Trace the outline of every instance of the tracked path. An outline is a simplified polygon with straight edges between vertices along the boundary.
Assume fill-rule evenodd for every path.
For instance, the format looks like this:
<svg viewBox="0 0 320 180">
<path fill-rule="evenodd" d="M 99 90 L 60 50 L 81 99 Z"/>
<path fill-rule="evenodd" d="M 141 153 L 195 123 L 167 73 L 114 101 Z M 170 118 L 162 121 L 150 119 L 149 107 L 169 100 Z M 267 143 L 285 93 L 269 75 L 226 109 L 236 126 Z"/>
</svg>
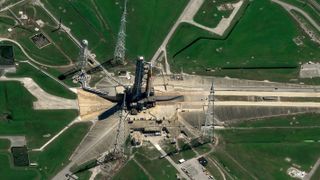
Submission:
<svg viewBox="0 0 320 180">
<path fill-rule="evenodd" d="M 36 64 L 47 67 L 55 68 L 59 67 L 57 68 L 65 68 L 72 67 L 73 65 L 73 63 L 71 62 L 67 65 L 56 65 L 58 66 L 53 65 L 49 65 L 41 63 L 31 57 L 22 46 L 20 43 L 14 40 L 6 38 L 0 38 L 0 42 L 5 41 L 7 41 L 13 43 L 18 46 L 26 57 L 31 61 Z"/>
<path fill-rule="evenodd" d="M 280 5 L 285 9 L 292 15 L 291 10 L 294 10 L 298 12 L 304 16 L 319 32 L 320 30 L 320 26 L 305 12 L 299 8 L 287 3 L 283 2 L 279 0 L 271 0 L 271 1 L 276 3 Z"/>
</svg>

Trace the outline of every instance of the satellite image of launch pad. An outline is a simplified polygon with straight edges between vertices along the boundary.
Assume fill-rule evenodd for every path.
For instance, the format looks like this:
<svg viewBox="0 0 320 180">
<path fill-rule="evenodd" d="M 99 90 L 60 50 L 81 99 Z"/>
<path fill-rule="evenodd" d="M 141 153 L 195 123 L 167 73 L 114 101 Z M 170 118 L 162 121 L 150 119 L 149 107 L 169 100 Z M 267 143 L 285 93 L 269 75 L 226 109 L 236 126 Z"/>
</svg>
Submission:
<svg viewBox="0 0 320 180">
<path fill-rule="evenodd" d="M 0 180 L 38 180 L 42 179 L 65 180 L 102 180 L 106 179 L 123 180 L 157 180 L 170 179 L 203 180 L 291 179 L 320 180 L 320 0 L 0 0 Z"/>
</svg>

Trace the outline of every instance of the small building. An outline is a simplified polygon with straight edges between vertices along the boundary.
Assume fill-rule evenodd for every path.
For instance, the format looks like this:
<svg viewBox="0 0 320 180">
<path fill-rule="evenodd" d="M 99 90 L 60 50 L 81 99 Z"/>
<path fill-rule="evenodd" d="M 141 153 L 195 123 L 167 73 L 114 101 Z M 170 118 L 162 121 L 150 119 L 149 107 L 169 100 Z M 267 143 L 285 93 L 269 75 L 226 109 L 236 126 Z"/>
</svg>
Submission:
<svg viewBox="0 0 320 180">
<path fill-rule="evenodd" d="M 5 72 L 14 72 L 16 71 L 14 55 L 14 51 L 13 46 L 7 45 L 1 45 L 0 48 L 0 70 L 5 70 Z"/>
<path fill-rule="evenodd" d="M 142 145 L 143 139 L 143 137 L 141 133 L 136 131 L 131 134 L 132 139 L 131 140 L 131 144 L 134 146 L 138 146 Z"/>
<path fill-rule="evenodd" d="M 181 159 L 177 161 L 181 164 L 185 162 L 185 160 L 183 159 Z"/>
<path fill-rule="evenodd" d="M 151 136 L 159 136 L 163 135 L 161 133 L 161 127 L 160 127 L 154 126 L 156 127 L 145 127 L 143 131 L 144 134 Z"/>
</svg>

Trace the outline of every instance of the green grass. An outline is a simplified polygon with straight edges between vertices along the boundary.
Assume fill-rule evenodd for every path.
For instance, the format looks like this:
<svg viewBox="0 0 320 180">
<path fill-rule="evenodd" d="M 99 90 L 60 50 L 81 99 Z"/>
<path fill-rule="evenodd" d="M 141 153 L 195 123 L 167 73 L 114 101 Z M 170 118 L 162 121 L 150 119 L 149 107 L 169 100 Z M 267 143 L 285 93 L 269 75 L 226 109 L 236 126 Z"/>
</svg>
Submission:
<svg viewBox="0 0 320 180">
<path fill-rule="evenodd" d="M 88 171 L 83 171 L 85 172 L 77 173 L 77 178 L 78 176 L 79 180 L 89 180 L 90 176 L 91 176 L 92 172 Z"/>
<path fill-rule="evenodd" d="M 133 153 L 137 152 L 138 153 L 142 154 L 148 158 L 151 159 L 158 159 L 161 155 L 161 153 L 149 142 L 143 142 L 143 145 L 141 147 L 135 148 L 133 149 Z"/>
<path fill-rule="evenodd" d="M 318 167 L 318 168 L 314 174 L 311 178 L 311 180 L 318 180 L 320 176 L 320 167 Z"/>
<path fill-rule="evenodd" d="M 132 157 L 140 164 L 143 166 L 143 167 L 153 179 L 157 180 L 157 179 L 161 180 L 162 179 L 176 179 L 176 175 L 177 171 L 175 169 L 165 158 L 161 159 L 159 159 L 160 155 L 160 151 L 159 153 L 152 144 L 148 142 L 144 142 L 142 146 L 138 148 L 134 148 Z M 146 173 L 139 167 L 135 161 L 131 160 L 114 176 L 113 180 L 114 179 L 149 179 Z"/>
<path fill-rule="evenodd" d="M 149 60 L 156 51 L 163 41 L 173 25 L 185 6 L 188 1 L 184 0 L 147 0 L 149 1 L 141 0 L 134 1 L 129 1 L 129 7 L 132 8 L 129 12 L 128 21 L 128 39 L 127 37 L 128 45 L 128 52 L 132 58 L 138 57 L 136 55 L 141 55 L 145 56 L 146 60 Z"/>
<path fill-rule="evenodd" d="M 34 32 L 30 32 L 33 31 L 29 29 L 29 31 L 21 28 L 17 27 L 12 34 L 12 39 L 13 39 L 20 43 L 21 45 L 29 55 L 30 56 L 37 61 L 46 65 L 66 65 L 69 63 L 68 60 L 65 55 L 60 52 L 53 43 L 40 49 L 34 44 L 30 38 L 36 34 L 38 34 Z"/>
<path fill-rule="evenodd" d="M 7 151 L 10 147 L 10 141 L 6 139 L 0 139 L 0 151 L 4 151 L 2 150 Z"/>
<path fill-rule="evenodd" d="M 98 60 L 103 61 L 113 56 L 113 51 L 120 25 L 120 18 L 122 13 L 123 1 L 109 1 L 97 0 L 91 1 L 87 0 L 81 1 L 70 1 L 58 0 L 54 2 L 47 0 L 43 2 L 57 17 L 62 16 L 64 17 L 64 23 L 71 28 L 75 36 L 79 39 L 88 39 L 90 45 L 90 49 L 97 55 Z M 146 59 L 150 59 L 167 34 L 177 18 L 182 11 L 187 2 L 186 0 L 178 0 L 174 1 L 166 0 L 151 0 L 147 1 L 141 0 L 131 2 L 129 1 L 128 7 L 127 28 L 127 54 L 129 61 L 139 55 L 144 55 Z M 82 29 L 89 29 L 91 33 L 89 34 Z"/>
<path fill-rule="evenodd" d="M 162 159 L 150 160 L 146 157 L 143 155 L 139 153 L 137 153 L 136 155 L 135 153 L 135 158 L 138 162 L 144 166 L 144 167 L 155 180 L 170 179 L 176 179 L 176 175 L 177 171 L 176 170 L 166 159 Z"/>
<path fill-rule="evenodd" d="M 290 127 L 313 126 L 320 126 L 320 123 L 319 114 L 301 114 L 303 115 L 299 115 L 287 116 L 270 118 L 262 119 L 251 121 L 246 121 L 234 124 L 232 124 L 232 126 L 241 127 Z"/>
<path fill-rule="evenodd" d="M 42 89 L 48 93 L 56 96 L 63 97 L 69 99 L 77 99 L 76 94 L 71 91 L 60 84 L 43 73 L 39 70 L 26 63 L 19 63 L 19 65 L 17 68 L 17 72 L 15 73 L 6 74 L 7 77 L 29 77 L 33 79 Z"/>
<path fill-rule="evenodd" d="M 208 157 L 211 158 L 217 159 L 217 160 L 222 167 L 235 179 L 252 179 L 249 175 L 238 166 L 230 157 L 226 155 L 224 151 L 218 150 L 214 151 L 216 152 L 210 154 Z"/>
<path fill-rule="evenodd" d="M 286 175 L 286 170 L 293 164 L 295 164 L 302 167 L 298 168 L 307 172 L 311 170 L 310 166 L 314 164 L 319 157 L 320 153 L 319 152 L 320 144 L 318 143 L 309 144 L 301 143 L 284 143 L 277 144 L 279 143 L 271 144 L 236 144 L 234 145 L 230 144 L 226 146 L 226 151 L 245 167 L 249 172 L 253 174 L 260 179 L 290 179 L 288 175 Z M 292 162 L 287 162 L 285 158 L 290 158 Z"/>
<path fill-rule="evenodd" d="M 20 61 L 29 59 L 23 54 L 23 53 L 19 47 L 13 43 L 5 41 L 1 41 L 0 44 L 1 45 L 8 45 L 13 46 L 14 51 L 15 61 Z"/>
<path fill-rule="evenodd" d="M 319 20 L 320 14 L 320 12 L 316 12 L 318 11 L 309 3 L 308 2 L 307 0 L 301 0 L 303 1 L 297 0 L 282 0 L 287 3 L 295 6 L 301 9 L 307 13 L 312 19 L 318 23 L 320 23 L 320 18 Z"/>
<path fill-rule="evenodd" d="M 39 62 L 48 65 L 67 65 L 72 58 L 69 57 L 69 54 L 74 55 L 75 50 L 79 51 L 77 47 L 66 35 L 66 33 L 61 33 L 64 35 L 57 37 L 59 33 L 52 33 L 51 31 L 57 27 L 57 25 L 49 16 L 46 12 L 39 7 L 28 4 L 28 2 L 24 2 L 19 5 L 14 7 L 12 11 L 15 15 L 18 15 L 18 11 L 25 10 L 25 12 L 33 21 L 29 23 L 22 26 L 20 25 L 14 28 L 14 31 L 10 33 L 4 33 L 11 39 L 13 39 L 19 42 L 31 57 L 35 59 Z M 46 35 L 46 36 L 51 42 L 51 44 L 40 49 L 34 44 L 30 38 L 36 34 L 41 32 Z M 34 21 L 41 19 L 45 24 L 43 28 L 40 28 L 41 31 L 35 32 L 34 28 L 38 27 Z M 59 37 L 63 38 L 65 45 L 60 41 L 62 41 Z M 62 44 L 65 49 L 58 46 Z M 12 14 L 8 13 L 8 15 L 13 16 Z M 74 51 L 67 51 L 72 50 Z"/>
<path fill-rule="evenodd" d="M 8 25 L 8 27 L 10 27 L 14 26 L 16 21 L 15 20 L 14 18 L 7 16 L 0 16 L 0 23 L 3 25 Z M 7 31 L 7 29 L 3 29 L 3 31 Z M 3 26 L 1 27 L 5 27 L 7 26 Z"/>
<path fill-rule="evenodd" d="M 24 88 L 20 82 L 0 82 L 0 90 L 1 94 L 3 94 L 0 98 L 0 107 L 1 111 L 10 112 L 12 117 L 12 120 L 8 122 L 6 121 L 0 121 L 0 135 L 26 135 L 27 139 L 27 143 L 29 148 L 37 148 L 49 139 L 48 137 L 42 137 L 50 133 L 51 137 L 55 134 L 75 118 L 79 113 L 75 110 L 35 110 L 32 108 L 32 104 L 36 99 Z"/>
<path fill-rule="evenodd" d="M 217 165 L 214 165 L 209 159 L 208 163 L 205 168 L 206 168 L 209 173 L 210 171 L 210 173 L 215 179 L 219 180 L 223 180 L 223 176 L 221 174 L 219 170 L 216 166 Z M 211 157 L 206 157 L 207 159 Z"/>
<path fill-rule="evenodd" d="M 68 159 L 77 146 L 88 131 L 90 127 L 89 124 L 91 123 L 79 123 L 73 125 L 57 139 L 51 144 L 42 152 L 32 152 L 30 155 L 31 162 L 36 162 L 40 165 L 37 168 L 40 173 L 44 179 L 49 179 L 65 166 L 69 161 Z"/>
<path fill-rule="evenodd" d="M 30 162 L 38 162 L 39 166 L 36 168 L 31 168 L 27 167 L 25 168 L 21 168 L 13 167 L 11 157 L 8 153 L 4 153 L 0 152 L 0 160 L 1 164 L 0 173 L 0 179 L 14 179 L 19 180 L 30 179 L 34 180 L 41 179 L 49 179 L 68 162 L 69 157 L 89 129 L 89 125 L 86 123 L 79 123 L 72 126 L 51 144 L 42 152 L 30 152 Z M 80 175 L 80 179 L 88 179 L 89 173 L 84 173 Z"/>
<path fill-rule="evenodd" d="M 192 148 L 200 154 L 204 154 L 210 151 L 212 148 L 210 145 L 211 144 L 203 144 L 205 145 L 201 145 L 197 147 Z"/>
<path fill-rule="evenodd" d="M 319 147 L 320 149 L 320 136 L 319 132 L 320 128 L 309 128 L 306 126 L 318 125 L 318 121 L 319 115 L 315 114 L 308 114 L 304 115 L 296 115 L 294 120 L 293 116 L 272 118 L 261 120 L 244 122 L 234 125 L 241 127 L 272 127 L 267 129 L 234 129 L 220 131 L 216 131 L 220 139 L 220 146 L 210 155 L 217 159 L 232 175 L 240 179 L 242 179 L 251 174 L 260 179 L 290 179 L 286 172 L 288 168 L 294 165 L 300 167 L 298 168 L 304 171 L 309 172 L 314 164 L 320 156 Z M 295 122 L 292 128 L 286 128 L 292 121 Z M 242 164 L 243 168 L 240 168 L 238 164 Z M 281 127 L 281 129 L 274 128 L 273 127 Z M 245 168 L 248 172 L 242 169 Z"/>
<path fill-rule="evenodd" d="M 173 71 L 179 71 L 183 67 L 184 71 L 190 73 L 195 72 L 203 74 L 262 80 L 287 81 L 293 78 L 298 78 L 298 69 L 268 69 L 232 70 L 218 69 L 229 67 L 249 68 L 262 67 L 276 67 L 299 66 L 299 62 L 316 61 L 320 54 L 319 47 L 309 40 L 304 39 L 304 46 L 300 47 L 296 46 L 292 39 L 298 36 L 305 35 L 299 27 L 296 21 L 281 7 L 266 0 L 256 0 L 251 1 L 243 16 L 228 36 L 223 39 L 215 37 L 204 31 L 186 24 L 181 25 L 168 45 L 169 56 Z M 197 41 L 190 46 L 186 47 L 190 43 L 200 37 L 205 38 Z M 205 72 L 206 68 L 216 69 L 216 72 Z M 174 55 L 185 47 L 186 48 L 175 56 Z M 221 48 L 221 53 L 215 50 Z"/>
<path fill-rule="evenodd" d="M 177 163 L 180 163 L 178 162 L 180 159 L 184 159 L 187 160 L 192 158 L 196 156 L 196 154 L 192 149 L 190 145 L 184 140 L 182 139 L 178 139 L 178 143 L 177 141 L 180 150 L 178 154 L 174 154 L 174 155 L 170 157 Z"/>
<path fill-rule="evenodd" d="M 216 133 L 218 133 L 222 136 L 223 136 L 227 144 L 228 143 L 236 143 L 234 144 L 243 143 L 280 143 L 287 142 L 296 143 L 303 142 L 306 140 L 312 140 L 316 141 L 320 140 L 320 136 L 319 132 L 320 128 L 298 128 L 300 129 L 293 128 L 271 129 L 273 128 L 269 129 L 254 129 L 246 130 L 248 129 L 234 130 L 223 130 Z"/>
<path fill-rule="evenodd" d="M 3 24 L 3 28 L 0 28 L 1 33 L 5 37 L 18 41 L 32 58 L 41 63 L 48 65 L 65 65 L 69 63 L 69 61 L 75 61 L 78 56 L 79 49 L 75 43 L 69 38 L 65 32 L 60 31 L 53 33 L 52 30 L 58 26 L 48 15 L 44 10 L 39 7 L 28 4 L 28 2 L 24 2 L 16 6 L 11 9 L 14 14 L 17 15 L 19 11 L 23 10 L 28 16 L 28 17 L 33 20 L 23 26 L 19 25 L 14 28 L 13 32 L 10 33 L 6 30 L 10 27 L 13 28 L 13 22 L 9 22 L 7 17 L 0 17 L 0 22 L 8 22 Z M 47 46 L 40 49 L 32 42 L 30 38 L 34 35 L 41 32 L 44 33 L 51 42 L 51 44 Z M 41 19 L 45 24 L 43 28 L 40 28 L 41 31 L 37 32 L 33 31 L 35 27 L 39 27 L 35 23 L 35 21 Z M 7 12 L 6 16 L 7 16 L 13 19 L 13 15 Z"/>
<path fill-rule="evenodd" d="M 43 2 L 48 9 L 57 17 L 63 17 L 63 23 L 71 29 L 71 31 L 78 40 L 87 39 L 89 42 L 89 47 L 97 56 L 99 60 L 103 61 L 113 56 L 113 46 L 115 42 L 112 37 L 111 32 L 107 33 L 104 31 L 100 31 L 100 27 L 98 28 L 91 23 L 96 22 L 98 18 L 94 11 L 91 1 L 86 0 L 82 2 L 74 1 L 70 1 L 58 0 L 54 2 L 47 0 Z M 115 9 L 114 5 L 113 7 L 108 7 Z M 104 10 L 107 11 L 107 9 Z"/>
<path fill-rule="evenodd" d="M 148 180 L 148 177 L 140 167 L 132 160 L 131 160 L 111 179 L 116 180 L 125 180 L 129 179 L 134 180 Z"/>
<path fill-rule="evenodd" d="M 39 179 L 39 174 L 34 169 L 28 168 L 20 168 L 12 167 L 14 166 L 10 163 L 11 159 L 10 155 L 7 153 L 0 153 L 0 160 L 1 164 L 0 173 L 0 179 L 8 180 L 10 179 L 21 180 L 30 179 L 35 180 Z"/>
</svg>

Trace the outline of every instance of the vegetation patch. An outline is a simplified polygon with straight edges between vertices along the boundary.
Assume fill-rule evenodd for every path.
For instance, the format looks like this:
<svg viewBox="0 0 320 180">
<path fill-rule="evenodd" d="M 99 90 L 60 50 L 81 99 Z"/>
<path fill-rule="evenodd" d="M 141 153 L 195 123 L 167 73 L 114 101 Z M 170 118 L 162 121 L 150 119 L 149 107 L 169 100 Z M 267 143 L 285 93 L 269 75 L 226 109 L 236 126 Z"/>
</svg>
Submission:
<svg viewBox="0 0 320 180">
<path fill-rule="evenodd" d="M 294 19 L 281 7 L 267 0 L 256 1 L 251 1 L 243 16 L 231 31 L 229 35 L 222 38 L 216 37 L 203 30 L 188 24 L 181 24 L 168 46 L 169 58 L 174 71 L 178 72 L 183 68 L 184 72 L 208 75 L 226 76 L 249 79 L 281 81 L 288 81 L 291 79 L 298 79 L 298 74 L 299 68 L 285 69 L 269 69 L 267 68 L 292 67 L 298 67 L 300 62 L 315 61 L 320 55 L 319 46 L 307 39 L 303 39 L 303 46 L 298 46 L 294 43 L 293 39 L 299 36 L 306 36 Z"/>
<path fill-rule="evenodd" d="M 205 1 L 197 13 L 194 18 L 195 21 L 203 25 L 213 28 L 217 26 L 223 17 L 224 18 L 228 18 L 232 12 L 233 10 L 234 9 L 230 7 L 230 4 L 238 2 L 235 0 L 232 1 L 228 0 L 221 0 L 219 1 Z"/>
<path fill-rule="evenodd" d="M 29 77 L 33 79 L 43 90 L 50 94 L 69 99 L 76 99 L 76 94 L 60 84 L 53 79 L 34 67 L 27 63 L 20 63 L 17 69 L 16 73 L 10 73 L 5 75 L 8 77 Z"/>
<path fill-rule="evenodd" d="M 287 174 L 287 169 L 290 167 L 294 167 L 306 172 L 310 171 L 312 167 L 318 159 L 320 155 L 319 150 L 320 146 L 319 142 L 320 138 L 319 132 L 320 128 L 317 125 L 317 120 L 320 116 L 316 114 L 308 114 L 306 115 L 300 115 L 285 117 L 271 118 L 263 120 L 251 121 L 239 123 L 239 127 L 251 127 L 248 129 L 244 128 L 216 131 L 220 139 L 219 141 L 219 145 L 210 156 L 218 160 L 221 165 L 232 175 L 239 179 L 255 177 L 261 179 L 291 179 Z"/>
<path fill-rule="evenodd" d="M 12 120 L 8 121 L 0 121 L 0 135 L 26 135 L 28 146 L 30 148 L 37 148 L 40 146 L 75 118 L 79 113 L 75 110 L 33 110 L 33 103 L 36 99 L 24 88 L 20 82 L 10 82 L 0 82 L 0 92 L 3 96 L 0 96 L 0 109 L 5 110 L 11 113 Z"/>
<path fill-rule="evenodd" d="M 0 139 L 0 151 L 6 151 L 10 148 L 10 144 L 11 144 L 9 140 L 7 139 Z"/>
<path fill-rule="evenodd" d="M 12 179 L 20 180 L 27 179 L 39 179 L 39 175 L 36 170 L 29 168 L 22 168 L 12 167 L 14 166 L 10 163 L 11 161 L 10 155 L 7 153 L 0 153 L 0 160 L 1 164 L 0 173 L 0 179 L 5 179 L 3 180 Z"/>
<path fill-rule="evenodd" d="M 12 146 L 11 151 L 13 158 L 13 162 L 15 166 L 26 167 L 24 166 L 29 166 L 29 159 L 28 150 L 26 146 L 22 147 L 13 147 Z"/>
<path fill-rule="evenodd" d="M 50 179 L 69 162 L 69 158 L 71 155 L 88 131 L 90 127 L 90 123 L 78 123 L 73 125 L 58 138 L 52 143 L 42 152 L 34 152 L 30 153 L 31 162 L 36 162 L 40 165 L 36 168 L 44 179 Z"/>
</svg>

